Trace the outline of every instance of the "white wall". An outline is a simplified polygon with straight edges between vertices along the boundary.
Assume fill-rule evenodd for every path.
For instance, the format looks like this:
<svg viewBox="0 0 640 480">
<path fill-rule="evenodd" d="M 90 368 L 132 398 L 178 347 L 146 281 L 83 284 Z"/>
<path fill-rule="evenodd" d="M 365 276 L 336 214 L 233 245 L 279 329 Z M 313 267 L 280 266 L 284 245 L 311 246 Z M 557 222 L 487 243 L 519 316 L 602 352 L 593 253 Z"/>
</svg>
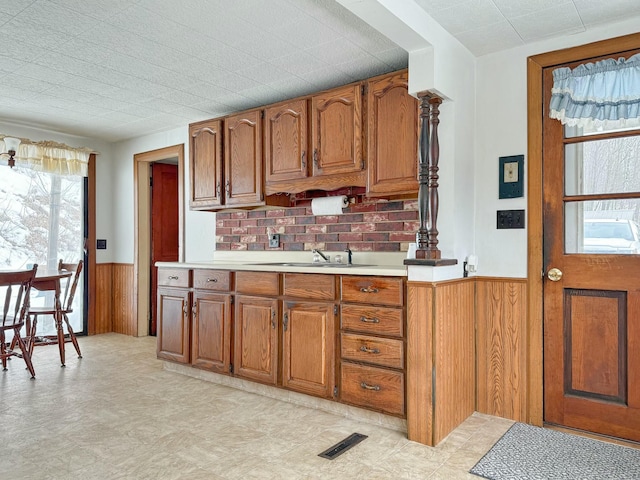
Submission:
<svg viewBox="0 0 640 480">
<path fill-rule="evenodd" d="M 69 135 L 42 129 L 32 128 L 4 122 L 0 122 L 0 133 L 7 135 L 28 139 L 32 141 L 53 141 L 77 148 L 86 147 L 98 152 L 96 163 L 96 175 L 98 179 L 96 187 L 96 232 L 97 238 L 107 238 L 108 250 L 97 250 L 96 260 L 99 263 L 110 262 L 112 247 L 109 241 L 113 228 L 113 210 L 111 201 L 112 183 L 112 175 L 111 160 L 112 144 L 99 139 Z"/>
<path fill-rule="evenodd" d="M 188 207 L 189 189 L 189 181 L 188 160 L 189 156 L 188 125 L 184 127 L 157 134 L 150 135 L 120 142 L 114 145 L 113 154 L 113 186 L 110 198 L 105 200 L 113 203 L 113 207 L 115 214 L 113 224 L 112 261 L 118 263 L 134 263 L 134 167 L 133 156 L 137 154 L 179 144 L 184 144 L 185 162 L 185 183 L 184 187 L 185 197 L 185 261 L 201 261 L 212 260 L 215 247 L 215 214 L 211 212 L 190 211 Z"/>
<path fill-rule="evenodd" d="M 475 200 L 476 210 L 475 223 L 476 253 L 479 259 L 478 274 L 488 276 L 527 277 L 527 230 L 496 230 L 496 211 L 507 209 L 527 209 L 527 196 L 519 199 L 498 199 L 498 157 L 525 153 L 525 173 L 527 169 L 527 57 L 534 55 L 637 32 L 638 28 L 637 21 L 627 21 L 609 27 L 594 29 L 588 32 L 549 40 L 477 58 L 476 85 L 475 159 Z"/>
</svg>

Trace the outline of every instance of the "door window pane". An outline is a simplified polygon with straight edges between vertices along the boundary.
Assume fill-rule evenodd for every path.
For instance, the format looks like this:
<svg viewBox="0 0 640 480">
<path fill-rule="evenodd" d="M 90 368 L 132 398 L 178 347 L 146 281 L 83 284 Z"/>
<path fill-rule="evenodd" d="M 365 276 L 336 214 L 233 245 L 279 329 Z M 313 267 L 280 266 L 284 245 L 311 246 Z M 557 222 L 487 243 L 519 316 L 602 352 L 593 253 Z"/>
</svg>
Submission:
<svg viewBox="0 0 640 480">
<path fill-rule="evenodd" d="M 640 254 L 640 199 L 620 199 L 618 200 L 605 200 L 578 202 L 566 202 L 565 207 L 565 253 L 606 254 Z"/>
<path fill-rule="evenodd" d="M 37 262 L 39 270 L 57 270 L 58 260 L 62 259 L 68 263 L 74 263 L 82 259 L 83 231 L 83 177 L 53 175 L 22 168 L 3 168 L 0 178 L 0 269 L 26 269 Z M 74 312 L 68 317 L 75 332 L 83 332 L 83 286 L 81 277 L 74 298 Z M 53 305 L 52 293 L 32 290 L 31 306 Z M 56 333 L 52 317 L 44 316 L 38 319 L 38 333 L 46 335 Z"/>
<path fill-rule="evenodd" d="M 565 195 L 640 192 L 640 176 L 637 169 L 640 164 L 640 136 L 632 136 L 565 145 Z"/>
</svg>

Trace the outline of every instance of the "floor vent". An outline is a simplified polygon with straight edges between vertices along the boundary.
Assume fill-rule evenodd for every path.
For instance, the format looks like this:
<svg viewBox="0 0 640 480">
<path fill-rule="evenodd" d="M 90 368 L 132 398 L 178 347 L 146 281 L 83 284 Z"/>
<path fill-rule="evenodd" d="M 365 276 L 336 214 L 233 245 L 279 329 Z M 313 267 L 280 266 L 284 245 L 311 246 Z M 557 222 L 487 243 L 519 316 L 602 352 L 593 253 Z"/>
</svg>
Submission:
<svg viewBox="0 0 640 480">
<path fill-rule="evenodd" d="M 318 455 L 319 456 L 330 460 L 334 459 L 343 453 L 367 438 L 367 436 L 362 434 L 354 433 L 346 438 Z"/>
</svg>

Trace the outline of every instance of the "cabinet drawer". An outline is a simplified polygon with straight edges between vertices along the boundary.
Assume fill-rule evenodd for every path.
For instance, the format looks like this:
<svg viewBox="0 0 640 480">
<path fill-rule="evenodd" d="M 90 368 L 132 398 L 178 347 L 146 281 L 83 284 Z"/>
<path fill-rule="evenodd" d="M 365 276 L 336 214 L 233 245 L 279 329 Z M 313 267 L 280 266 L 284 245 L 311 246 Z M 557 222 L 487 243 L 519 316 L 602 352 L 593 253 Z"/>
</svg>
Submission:
<svg viewBox="0 0 640 480">
<path fill-rule="evenodd" d="M 365 362 L 400 369 L 404 369 L 404 350 L 402 340 L 382 338 L 353 334 L 341 333 L 341 355 L 343 359 L 361 362 Z"/>
<path fill-rule="evenodd" d="M 355 276 L 342 276 L 342 300 L 345 301 L 372 304 L 377 304 L 399 306 L 403 306 L 403 282 L 401 278 L 387 278 L 368 276 L 357 277 Z"/>
<path fill-rule="evenodd" d="M 293 297 L 305 299 L 330 300 L 335 300 L 336 282 L 334 275 L 311 274 L 299 274 L 285 273 L 283 281 L 283 295 L 289 297 Z"/>
<path fill-rule="evenodd" d="M 206 269 L 195 269 L 193 272 L 193 284 L 194 288 L 198 289 L 220 291 L 231 291 L 231 278 L 232 274 L 230 271 Z"/>
<path fill-rule="evenodd" d="M 376 367 L 364 366 L 343 362 L 341 368 L 341 400 L 350 403 L 386 412 L 394 415 L 405 416 L 405 397 L 404 374 L 398 372 Z"/>
<path fill-rule="evenodd" d="M 189 288 L 191 285 L 191 270 L 179 268 L 175 269 L 167 268 L 158 268 L 158 276 L 157 285 L 162 286 L 180 287 Z"/>
<path fill-rule="evenodd" d="M 238 271 L 236 274 L 236 292 L 241 293 L 263 295 L 279 295 L 279 278 L 278 273 L 266 272 Z"/>
<path fill-rule="evenodd" d="M 356 305 L 343 304 L 341 314 L 341 328 L 345 330 L 398 337 L 404 337 L 404 331 L 403 310 L 395 308 L 375 307 L 371 307 Z"/>
</svg>

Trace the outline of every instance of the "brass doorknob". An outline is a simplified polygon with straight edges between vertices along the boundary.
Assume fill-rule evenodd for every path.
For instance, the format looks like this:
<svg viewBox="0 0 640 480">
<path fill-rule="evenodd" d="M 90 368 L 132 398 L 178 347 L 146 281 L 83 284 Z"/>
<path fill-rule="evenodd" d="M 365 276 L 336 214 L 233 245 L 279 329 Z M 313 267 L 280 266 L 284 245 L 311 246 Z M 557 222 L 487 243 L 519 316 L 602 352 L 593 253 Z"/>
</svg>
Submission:
<svg viewBox="0 0 640 480">
<path fill-rule="evenodd" d="M 562 277 L 563 276 L 563 272 L 557 268 L 553 268 L 549 270 L 547 275 L 549 279 L 550 280 L 555 282 L 559 281 Z"/>
</svg>

